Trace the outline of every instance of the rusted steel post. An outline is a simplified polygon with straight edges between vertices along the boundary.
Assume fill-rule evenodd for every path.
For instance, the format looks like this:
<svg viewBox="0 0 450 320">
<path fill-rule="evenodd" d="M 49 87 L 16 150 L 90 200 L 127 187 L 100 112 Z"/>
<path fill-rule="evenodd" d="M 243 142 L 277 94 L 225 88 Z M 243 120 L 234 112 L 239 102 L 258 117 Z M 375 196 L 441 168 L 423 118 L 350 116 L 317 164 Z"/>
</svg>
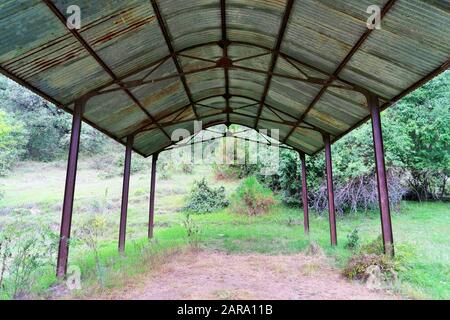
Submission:
<svg viewBox="0 0 450 320">
<path fill-rule="evenodd" d="M 379 204 L 381 215 L 382 234 L 385 254 L 392 257 L 394 256 L 394 246 L 392 228 L 388 193 L 387 178 L 385 167 L 384 152 L 381 121 L 380 116 L 380 110 L 378 97 L 374 95 L 368 95 L 368 103 L 371 115 L 372 123 L 373 140 L 374 146 L 375 163 L 377 175 L 377 183 Z"/>
<path fill-rule="evenodd" d="M 76 177 L 80 135 L 82 121 L 82 115 L 85 103 L 84 100 L 75 101 L 72 123 L 67 170 L 66 176 L 64 197 L 60 230 L 60 236 L 57 263 L 57 277 L 62 278 L 66 275 L 69 249 L 69 244 L 73 207 L 74 196 Z"/>
<path fill-rule="evenodd" d="M 304 214 L 304 230 L 305 234 L 309 234 L 309 216 L 308 201 L 307 180 L 306 162 L 305 155 L 304 153 L 299 151 L 299 155 L 301 160 L 301 165 L 302 193 L 303 210 Z"/>
<path fill-rule="evenodd" d="M 330 142 L 330 138 L 328 134 L 323 134 L 323 140 L 325 144 L 326 169 L 327 181 L 328 200 L 329 216 L 330 234 L 332 247 L 337 245 L 336 218 L 335 215 L 334 190 L 333 186 L 332 169 L 331 146 Z"/>
<path fill-rule="evenodd" d="M 127 139 L 125 159 L 124 169 L 123 186 L 122 193 L 121 214 L 120 218 L 119 239 L 119 243 L 118 247 L 120 252 L 124 252 L 125 247 L 126 231 L 127 213 L 128 205 L 129 187 L 130 175 L 131 161 L 132 149 L 134 137 L 132 136 L 128 136 Z"/>
<path fill-rule="evenodd" d="M 157 165 L 158 153 L 154 153 L 152 157 L 151 177 L 151 181 L 149 211 L 149 218 L 148 233 L 148 237 L 150 240 L 153 236 L 154 218 L 155 199 L 155 195 L 156 189 L 155 191 L 156 179 L 156 171 Z"/>
</svg>

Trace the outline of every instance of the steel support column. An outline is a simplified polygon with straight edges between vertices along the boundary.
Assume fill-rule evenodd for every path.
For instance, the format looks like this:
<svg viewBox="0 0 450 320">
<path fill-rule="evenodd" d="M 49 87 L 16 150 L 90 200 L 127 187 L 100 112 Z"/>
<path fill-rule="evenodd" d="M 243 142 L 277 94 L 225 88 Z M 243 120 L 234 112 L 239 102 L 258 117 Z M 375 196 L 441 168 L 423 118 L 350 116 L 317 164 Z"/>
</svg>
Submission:
<svg viewBox="0 0 450 320">
<path fill-rule="evenodd" d="M 152 157 L 151 176 L 151 182 L 149 210 L 149 218 L 148 233 L 148 237 L 149 239 L 153 238 L 154 216 L 155 201 L 156 175 L 157 161 L 158 157 L 158 153 L 154 153 Z"/>
<path fill-rule="evenodd" d="M 326 167 L 327 185 L 328 197 L 329 219 L 330 231 L 331 243 L 332 247 L 337 245 L 336 219 L 335 214 L 334 191 L 333 185 L 332 170 L 332 164 L 331 149 L 330 136 L 324 133 L 323 139 L 325 146 Z"/>
<path fill-rule="evenodd" d="M 385 254 L 392 257 L 394 254 L 393 237 L 391 219 L 389 202 L 387 180 L 386 172 L 385 168 L 384 151 L 379 102 L 378 97 L 374 95 L 369 95 L 367 99 L 371 115 L 372 123 L 373 140 L 374 146 L 375 163 L 377 175 L 377 184 L 379 203 L 381 218 L 382 232 Z"/>
<path fill-rule="evenodd" d="M 301 161 L 301 168 L 302 190 L 302 200 L 303 204 L 304 220 L 304 230 L 305 234 L 309 234 L 309 217 L 308 200 L 307 179 L 306 162 L 305 155 L 303 152 L 299 152 L 299 156 Z"/>
<path fill-rule="evenodd" d="M 124 169 L 123 186 L 122 193 L 121 214 L 120 219 L 119 238 L 119 242 L 118 246 L 119 252 L 124 252 L 125 246 L 126 233 L 127 211 L 128 207 L 129 187 L 130 175 L 131 161 L 132 149 L 134 137 L 132 136 L 128 136 L 127 139 Z"/>
<path fill-rule="evenodd" d="M 62 211 L 62 216 L 60 228 L 60 236 L 57 263 L 57 268 L 56 272 L 58 278 L 62 278 L 66 275 L 67 267 L 71 226 L 73 206 L 78 156 L 82 115 L 85 103 L 85 100 L 79 100 L 75 102 L 73 116 L 67 169 L 65 185 L 64 199 Z"/>
</svg>

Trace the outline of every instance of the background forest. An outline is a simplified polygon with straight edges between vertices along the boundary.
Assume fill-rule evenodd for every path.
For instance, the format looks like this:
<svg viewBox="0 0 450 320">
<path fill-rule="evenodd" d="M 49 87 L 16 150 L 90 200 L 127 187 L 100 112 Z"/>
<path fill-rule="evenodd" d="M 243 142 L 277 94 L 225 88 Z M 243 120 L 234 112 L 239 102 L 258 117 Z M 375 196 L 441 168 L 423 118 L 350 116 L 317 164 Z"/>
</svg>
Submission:
<svg viewBox="0 0 450 320">
<path fill-rule="evenodd" d="M 450 165 L 450 72 L 445 72 L 408 96 L 391 108 L 383 112 L 382 118 L 386 163 L 389 173 L 391 203 L 396 208 L 402 199 L 415 200 L 448 200 Z M 5 78 L 0 76 L 0 175 L 5 176 L 21 161 L 28 160 L 46 162 L 65 159 L 70 136 L 71 116 L 20 86 Z M 340 213 L 359 210 L 367 211 L 377 206 L 376 184 L 374 177 L 373 149 L 370 123 L 366 123 L 341 139 L 333 145 L 333 159 L 337 207 Z M 272 176 L 258 176 L 259 180 L 281 195 L 284 203 L 293 206 L 301 205 L 298 157 L 295 152 L 283 150 L 281 154 L 281 163 L 277 174 Z M 111 174 L 120 174 L 123 158 L 122 147 L 102 134 L 85 124 L 82 128 L 81 151 L 85 156 L 100 156 L 111 165 Z M 320 153 L 312 158 L 307 158 L 308 172 L 308 183 L 310 187 L 310 204 L 320 212 L 326 207 L 326 190 L 324 182 L 324 155 Z M 226 170 L 227 174 L 236 175 L 241 178 L 258 172 L 258 166 L 236 165 L 226 169 L 217 167 L 216 170 Z M 147 167 L 140 163 L 136 155 L 134 167 L 137 171 Z M 163 162 L 160 167 L 168 167 Z"/>
<path fill-rule="evenodd" d="M 0 299 L 40 297 L 54 297 L 60 294 L 96 295 L 129 282 L 133 275 L 154 271 L 166 255 L 188 248 L 240 254 L 310 254 L 329 257 L 344 276 L 353 280 L 367 281 L 367 270 L 374 266 L 381 269 L 380 280 L 389 291 L 409 297 L 448 299 L 450 291 L 449 221 L 450 131 L 450 72 L 446 72 L 415 91 L 382 113 L 383 130 L 396 251 L 395 260 L 386 260 L 380 236 L 377 187 L 375 178 L 371 123 L 366 123 L 332 145 L 335 199 L 338 216 L 337 223 L 338 245 L 336 249 L 329 246 L 324 156 L 322 152 L 307 158 L 311 234 L 304 234 L 301 201 L 300 164 L 297 152 L 281 148 L 279 164 L 272 175 L 262 175 L 260 169 L 274 165 L 264 150 L 259 155 L 259 164 L 199 165 L 173 163 L 170 151 L 161 153 L 158 160 L 155 219 L 155 238 L 149 242 L 147 238 L 150 173 L 151 160 L 133 154 L 127 233 L 127 260 L 117 253 L 117 235 L 120 211 L 124 153 L 123 146 L 86 125 L 82 127 L 71 242 L 71 265 L 80 267 L 83 290 L 68 294 L 54 274 L 60 224 L 71 116 L 6 78 L 0 77 Z M 231 130 L 240 131 L 242 127 L 231 125 Z M 224 140 L 216 141 L 218 148 L 223 147 Z"/>
</svg>

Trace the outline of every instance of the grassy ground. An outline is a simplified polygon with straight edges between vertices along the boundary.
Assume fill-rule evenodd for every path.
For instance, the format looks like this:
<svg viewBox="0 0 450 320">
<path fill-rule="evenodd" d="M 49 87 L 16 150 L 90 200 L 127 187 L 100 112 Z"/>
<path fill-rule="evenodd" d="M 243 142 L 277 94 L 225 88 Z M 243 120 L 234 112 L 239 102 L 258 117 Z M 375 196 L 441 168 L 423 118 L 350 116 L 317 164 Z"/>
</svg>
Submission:
<svg viewBox="0 0 450 320">
<path fill-rule="evenodd" d="M 183 225 L 184 215 L 180 210 L 184 199 L 193 181 L 203 176 L 216 185 L 224 185 L 230 194 L 238 182 L 215 182 L 208 167 L 197 167 L 192 175 L 177 173 L 167 180 L 159 179 L 157 186 L 155 239 L 150 245 L 145 238 L 147 230 L 149 176 L 148 172 L 132 175 L 131 181 L 126 256 L 117 255 L 117 242 L 120 205 L 121 177 L 101 178 L 98 169 L 93 169 L 91 161 L 82 161 L 77 179 L 76 197 L 72 229 L 74 233 L 94 215 L 102 218 L 107 226 L 99 238 L 98 252 L 103 270 L 96 270 L 95 254 L 82 244 L 76 243 L 71 248 L 70 264 L 78 266 L 82 273 L 84 290 L 99 287 L 99 273 L 102 288 L 119 287 L 133 275 L 148 271 L 149 265 L 156 264 L 170 254 L 182 250 L 190 241 L 186 235 L 186 229 Z M 329 245 L 329 230 L 327 218 L 312 213 L 310 239 L 303 234 L 302 215 L 300 209 L 292 209 L 279 205 L 268 215 L 260 217 L 245 217 L 231 213 L 227 210 L 193 217 L 195 223 L 199 228 L 198 245 L 210 249 L 228 252 L 293 253 L 305 250 L 312 240 L 318 243 L 327 254 L 335 258 L 336 265 L 343 266 L 351 253 L 345 246 L 347 235 L 357 227 L 363 244 L 376 238 L 380 233 L 380 221 L 377 212 L 365 215 L 360 214 L 338 219 L 338 247 L 333 249 Z M 407 269 L 399 273 L 401 284 L 398 289 L 406 296 L 418 298 L 450 299 L 450 205 L 441 203 L 404 203 L 401 213 L 393 215 L 393 225 L 397 254 L 405 257 Z M 8 178 L 0 179 L 4 196 L 0 203 L 0 228 L 24 218 L 30 224 L 46 224 L 58 232 L 65 173 L 65 165 L 27 163 L 22 165 Z M 40 292 L 54 282 L 53 269 L 49 268 L 47 272 L 39 278 L 34 288 L 34 292 Z"/>
</svg>

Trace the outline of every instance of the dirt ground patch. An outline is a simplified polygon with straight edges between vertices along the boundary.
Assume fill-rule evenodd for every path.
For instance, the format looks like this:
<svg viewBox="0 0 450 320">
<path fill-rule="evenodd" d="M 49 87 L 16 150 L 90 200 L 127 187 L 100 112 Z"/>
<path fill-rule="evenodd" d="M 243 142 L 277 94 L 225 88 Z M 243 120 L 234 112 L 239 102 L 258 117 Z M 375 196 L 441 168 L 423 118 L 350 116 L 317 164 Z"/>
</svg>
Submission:
<svg viewBox="0 0 450 320">
<path fill-rule="evenodd" d="M 303 254 L 274 256 L 259 254 L 229 254 L 214 252 L 201 251 L 184 253 L 175 256 L 151 274 L 141 278 L 124 288 L 95 297 L 95 299 L 165 299 L 169 300 L 188 299 L 259 299 L 263 300 L 280 299 L 398 299 L 398 297 L 379 291 L 371 291 L 361 284 L 348 281 L 341 276 L 339 270 L 332 268 L 326 258 L 321 256 L 310 256 Z"/>
</svg>

